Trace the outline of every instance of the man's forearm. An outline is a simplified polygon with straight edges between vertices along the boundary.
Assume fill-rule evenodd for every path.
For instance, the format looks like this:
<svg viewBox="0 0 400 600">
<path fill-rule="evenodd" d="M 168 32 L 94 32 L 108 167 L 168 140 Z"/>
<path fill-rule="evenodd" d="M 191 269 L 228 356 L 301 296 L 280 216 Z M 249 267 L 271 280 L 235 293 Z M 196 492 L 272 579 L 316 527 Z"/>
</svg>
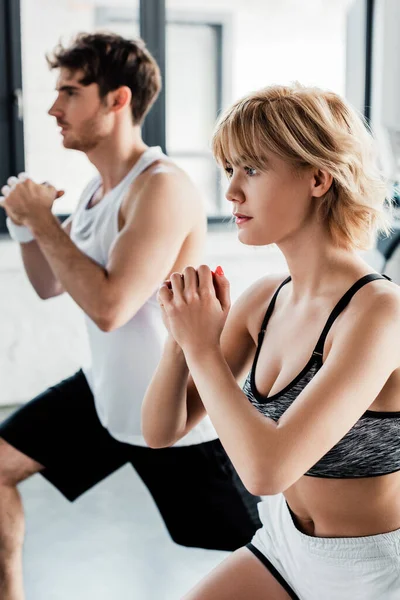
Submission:
<svg viewBox="0 0 400 600">
<path fill-rule="evenodd" d="M 31 242 L 21 244 L 20 248 L 25 270 L 31 284 L 41 299 L 47 299 L 58 295 L 62 293 L 63 289 L 60 283 L 54 274 L 38 243 L 35 240 Z"/>
<path fill-rule="evenodd" d="M 60 225 L 58 220 L 50 211 L 47 215 L 42 215 L 40 219 L 32 220 L 29 225 L 41 250 L 51 269 L 65 290 L 92 320 L 102 328 L 106 328 L 109 314 L 113 304 L 107 299 L 110 297 L 107 276 L 105 269 L 80 251 Z"/>
</svg>

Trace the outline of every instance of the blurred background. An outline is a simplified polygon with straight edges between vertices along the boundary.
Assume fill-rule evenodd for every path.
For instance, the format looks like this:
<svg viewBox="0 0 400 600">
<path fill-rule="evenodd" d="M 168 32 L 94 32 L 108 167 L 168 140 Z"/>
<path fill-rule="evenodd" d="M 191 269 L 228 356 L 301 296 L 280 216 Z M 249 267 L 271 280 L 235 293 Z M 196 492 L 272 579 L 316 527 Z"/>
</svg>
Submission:
<svg viewBox="0 0 400 600">
<path fill-rule="evenodd" d="M 252 248 L 240 246 L 230 220 L 230 208 L 224 197 L 225 184 L 210 153 L 210 137 L 219 111 L 242 95 L 269 84 L 299 82 L 332 90 L 346 97 L 367 119 L 377 136 L 381 163 L 395 196 L 398 188 L 400 143 L 400 0 L 167 0 L 0 0 L 0 181 L 3 186 L 9 176 L 25 170 L 37 181 L 48 180 L 66 192 L 54 210 L 63 218 L 73 211 L 84 186 L 95 172 L 82 153 L 64 150 L 56 124 L 46 113 L 55 96 L 55 74 L 49 71 L 44 57 L 60 41 L 66 43 L 79 31 L 111 30 L 127 37 L 142 36 L 163 70 L 164 90 L 145 122 L 144 138 L 149 145 L 161 145 L 189 174 L 202 192 L 210 224 L 205 261 L 212 267 L 221 264 L 232 283 L 233 299 L 256 278 L 285 269 L 284 260 L 276 248 Z M 23 272 L 18 246 L 9 239 L 2 210 L 0 214 L 0 404 L 5 415 L 15 405 L 25 402 L 46 387 L 73 373 L 86 357 L 87 347 L 81 314 L 67 295 L 44 302 L 36 297 Z M 60 544 L 68 538 L 69 517 L 62 512 L 60 501 L 42 487 L 47 483 L 27 483 L 24 493 L 31 497 L 32 519 L 28 521 L 28 543 L 28 600 L 79 598 L 68 574 L 68 561 L 73 559 L 76 546 Z M 150 530 L 145 519 L 159 519 L 151 505 L 149 514 L 123 524 L 133 532 L 120 540 L 120 528 L 115 528 L 117 539 L 108 542 L 97 568 L 101 573 L 95 587 L 85 569 L 73 571 L 83 587 L 82 598 L 177 598 L 179 585 L 186 589 L 190 580 L 177 584 L 175 568 L 168 569 L 163 591 L 154 592 L 153 574 L 127 552 L 131 584 L 134 588 L 140 578 L 144 587 L 112 594 L 121 578 L 125 587 L 127 572 L 116 576 L 122 559 L 115 560 L 114 546 L 130 548 L 131 539 L 140 531 L 152 548 L 156 540 L 161 553 L 168 541 L 165 531 L 162 545 L 154 532 L 163 527 L 161 520 Z M 397 249 L 399 230 L 395 219 L 391 238 L 376 241 L 376 247 L 366 254 L 372 266 L 400 281 L 400 261 Z M 195 582 L 223 553 L 185 554 L 184 550 L 167 548 Z M 96 505 L 102 528 L 112 499 L 123 496 L 111 487 L 104 487 L 104 496 L 81 500 L 90 513 Z M 61 587 L 59 574 L 44 592 L 43 581 L 51 579 L 48 563 L 54 556 L 49 550 L 55 543 L 67 566 Z M 96 519 L 87 538 L 88 511 L 75 514 L 80 519 L 82 536 L 82 557 L 98 545 Z M 148 493 L 119 478 L 120 491 L 144 495 Z M 49 514 L 60 520 L 58 533 L 46 533 Z M 48 492 L 54 508 L 37 520 Z M 103 584 L 101 574 L 108 578 L 109 589 Z M 105 568 L 113 555 L 112 569 Z M 91 539 L 91 550 L 84 546 Z"/>
<path fill-rule="evenodd" d="M 209 242 L 206 259 L 212 264 L 221 262 L 232 281 L 234 298 L 252 280 L 268 271 L 285 268 L 276 250 L 247 248 L 239 245 L 230 223 L 230 205 L 224 198 L 225 181 L 218 170 L 210 152 L 210 140 L 214 124 L 220 111 L 240 96 L 265 85 L 297 81 L 330 89 L 345 96 L 369 119 L 375 111 L 375 120 L 384 133 L 380 136 L 386 168 L 391 168 L 397 154 L 397 135 L 400 119 L 397 89 L 399 76 L 398 27 L 400 23 L 400 3 L 395 0 L 301 0 L 134 0 L 0 0 L 0 182 L 4 183 L 9 176 L 25 170 L 37 181 L 49 180 L 67 193 L 55 205 L 56 212 L 63 216 L 72 213 L 83 188 L 94 173 L 93 165 L 80 152 L 64 150 L 55 120 L 46 114 L 55 97 L 56 72 L 49 72 L 45 57 L 60 41 L 67 43 L 79 31 L 111 30 L 129 37 L 142 36 L 160 64 L 164 77 L 164 91 L 146 120 L 143 134 L 147 143 L 162 146 L 190 175 L 202 192 L 209 219 Z M 47 386 L 74 371 L 88 352 L 79 312 L 67 296 L 44 302 L 36 298 L 23 273 L 17 245 L 8 239 L 3 212 L 0 208 L 0 315 L 1 323 L 0 350 L 0 405 L 12 405 L 25 401 Z"/>
</svg>

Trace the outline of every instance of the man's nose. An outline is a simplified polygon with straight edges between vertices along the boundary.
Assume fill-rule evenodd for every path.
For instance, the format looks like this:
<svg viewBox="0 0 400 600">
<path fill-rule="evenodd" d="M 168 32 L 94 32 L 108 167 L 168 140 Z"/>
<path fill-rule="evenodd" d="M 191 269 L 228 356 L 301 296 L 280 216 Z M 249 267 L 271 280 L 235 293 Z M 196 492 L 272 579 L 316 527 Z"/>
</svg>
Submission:
<svg viewBox="0 0 400 600">
<path fill-rule="evenodd" d="M 57 101 L 55 101 L 48 111 L 48 114 L 51 116 L 58 117 L 62 116 L 63 113 L 60 106 L 57 103 Z"/>
</svg>

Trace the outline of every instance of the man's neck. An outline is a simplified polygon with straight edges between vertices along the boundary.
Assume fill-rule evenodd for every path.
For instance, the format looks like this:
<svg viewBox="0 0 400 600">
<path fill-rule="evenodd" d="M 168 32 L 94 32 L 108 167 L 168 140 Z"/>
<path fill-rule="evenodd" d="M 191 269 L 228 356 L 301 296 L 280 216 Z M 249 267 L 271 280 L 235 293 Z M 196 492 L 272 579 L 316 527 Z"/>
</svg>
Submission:
<svg viewBox="0 0 400 600">
<path fill-rule="evenodd" d="M 127 134 L 105 140 L 86 155 L 99 172 L 102 182 L 102 196 L 118 185 L 122 179 L 126 176 L 143 153 L 148 147 L 143 141 L 140 134 L 140 130 L 135 129 Z"/>
</svg>

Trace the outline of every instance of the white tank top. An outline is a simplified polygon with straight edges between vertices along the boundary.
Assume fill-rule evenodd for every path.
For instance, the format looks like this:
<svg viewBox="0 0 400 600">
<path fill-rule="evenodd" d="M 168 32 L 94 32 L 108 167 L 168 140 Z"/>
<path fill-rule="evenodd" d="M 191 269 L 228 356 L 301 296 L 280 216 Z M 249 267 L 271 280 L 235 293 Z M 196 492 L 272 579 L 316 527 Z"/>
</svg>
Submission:
<svg viewBox="0 0 400 600">
<path fill-rule="evenodd" d="M 161 311 L 156 300 L 157 288 L 135 316 L 123 326 L 110 332 L 102 332 L 89 317 L 85 315 L 91 353 L 91 364 L 84 367 L 84 372 L 95 399 L 95 404 L 100 421 L 113 437 L 122 442 L 136 445 L 147 446 L 141 433 L 141 405 L 148 385 L 160 359 L 167 333 L 161 319 Z M 134 179 L 155 161 L 161 159 L 168 160 L 159 147 L 152 147 L 147 149 L 122 181 L 91 208 L 87 208 L 88 203 L 101 184 L 100 175 L 91 181 L 84 191 L 73 217 L 71 232 L 71 238 L 81 251 L 100 264 L 105 267 L 108 261 L 110 250 L 118 234 L 118 217 L 121 203 Z M 196 444 L 215 439 L 217 435 L 208 416 L 175 445 L 182 446 Z"/>
</svg>

